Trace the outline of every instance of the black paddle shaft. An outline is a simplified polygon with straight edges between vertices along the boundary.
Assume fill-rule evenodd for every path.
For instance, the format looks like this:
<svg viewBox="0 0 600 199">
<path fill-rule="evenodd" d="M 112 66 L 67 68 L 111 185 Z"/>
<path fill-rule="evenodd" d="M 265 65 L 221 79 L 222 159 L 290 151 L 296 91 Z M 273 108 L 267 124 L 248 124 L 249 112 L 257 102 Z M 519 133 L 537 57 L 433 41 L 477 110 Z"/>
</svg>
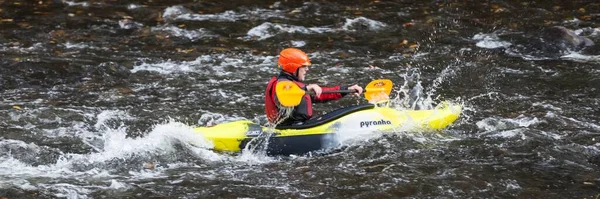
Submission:
<svg viewBox="0 0 600 199">
<path fill-rule="evenodd" d="M 355 93 L 358 91 L 354 89 L 349 89 L 347 90 L 330 90 L 322 91 L 322 94 L 331 93 Z M 311 94 L 314 94 L 314 92 L 311 92 Z"/>
</svg>

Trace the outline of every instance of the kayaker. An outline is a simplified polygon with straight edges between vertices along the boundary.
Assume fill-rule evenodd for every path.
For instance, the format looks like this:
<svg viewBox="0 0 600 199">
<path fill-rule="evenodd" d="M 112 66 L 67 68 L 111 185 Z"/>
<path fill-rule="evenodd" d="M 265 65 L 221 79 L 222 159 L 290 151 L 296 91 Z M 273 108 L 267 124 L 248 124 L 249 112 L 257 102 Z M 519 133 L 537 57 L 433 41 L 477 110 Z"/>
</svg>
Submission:
<svg viewBox="0 0 600 199">
<path fill-rule="evenodd" d="M 305 84 L 304 82 L 311 63 L 306 53 L 301 50 L 294 48 L 287 48 L 280 52 L 278 60 L 278 66 L 281 70 L 278 76 L 273 76 L 268 83 L 265 93 L 265 108 L 267 117 L 270 123 L 282 126 L 295 125 L 301 125 L 312 117 L 312 102 L 320 103 L 339 99 L 346 95 L 345 93 L 322 93 L 322 91 L 329 90 L 340 90 L 353 89 L 357 91 L 354 95 L 360 95 L 364 89 L 358 85 L 346 86 L 322 87 L 316 84 Z M 281 81 L 292 81 L 301 88 L 307 91 L 315 93 L 312 95 L 306 94 L 302 99 L 299 105 L 295 106 L 290 114 L 283 113 L 283 109 L 279 103 L 276 94 L 276 84 Z"/>
</svg>

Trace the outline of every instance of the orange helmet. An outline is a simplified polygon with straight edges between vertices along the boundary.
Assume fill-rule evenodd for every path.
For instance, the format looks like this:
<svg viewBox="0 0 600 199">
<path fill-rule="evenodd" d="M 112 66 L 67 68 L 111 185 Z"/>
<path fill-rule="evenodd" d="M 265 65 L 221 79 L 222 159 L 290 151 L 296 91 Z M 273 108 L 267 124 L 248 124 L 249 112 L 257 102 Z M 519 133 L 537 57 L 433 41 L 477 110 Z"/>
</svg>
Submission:
<svg viewBox="0 0 600 199">
<path fill-rule="evenodd" d="M 311 64 L 309 59 L 305 52 L 295 48 L 286 48 L 280 52 L 278 62 L 278 66 L 283 70 L 290 73 L 294 74 L 297 70 L 299 68 L 303 66 L 310 66 Z"/>
</svg>

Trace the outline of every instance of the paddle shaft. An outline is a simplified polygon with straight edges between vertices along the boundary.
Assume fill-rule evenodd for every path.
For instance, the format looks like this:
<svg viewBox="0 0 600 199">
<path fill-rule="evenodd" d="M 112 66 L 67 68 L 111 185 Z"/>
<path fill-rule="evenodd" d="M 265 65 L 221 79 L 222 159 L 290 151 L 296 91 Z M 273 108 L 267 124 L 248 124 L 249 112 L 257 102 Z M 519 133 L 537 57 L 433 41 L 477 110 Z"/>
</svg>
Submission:
<svg viewBox="0 0 600 199">
<path fill-rule="evenodd" d="M 354 93 L 358 91 L 354 89 L 349 89 L 347 90 L 330 90 L 322 91 L 322 93 Z"/>
<path fill-rule="evenodd" d="M 328 90 L 322 91 L 322 94 L 333 93 L 354 93 L 358 91 L 354 89 L 349 89 L 347 90 Z M 311 91 L 310 94 L 314 94 L 315 93 Z"/>
</svg>

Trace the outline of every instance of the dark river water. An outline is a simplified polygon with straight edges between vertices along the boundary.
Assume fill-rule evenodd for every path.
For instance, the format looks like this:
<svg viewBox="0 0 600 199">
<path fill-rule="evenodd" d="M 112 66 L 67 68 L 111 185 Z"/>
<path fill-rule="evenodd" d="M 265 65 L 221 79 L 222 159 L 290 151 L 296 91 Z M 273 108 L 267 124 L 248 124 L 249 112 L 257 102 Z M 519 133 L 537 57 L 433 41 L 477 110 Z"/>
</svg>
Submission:
<svg viewBox="0 0 600 199">
<path fill-rule="evenodd" d="M 600 191 L 600 3 L 596 1 L 522 1 L 510 0 L 488 1 L 270 1 L 162 1 L 70 0 L 0 1 L 0 198 L 411 198 L 599 198 Z M 263 93 L 268 79 L 278 72 L 276 61 L 278 52 L 289 46 L 305 50 L 313 62 L 307 82 L 323 84 L 366 84 L 372 79 L 387 78 L 395 82 L 392 100 L 400 109 L 406 100 L 405 77 L 416 74 L 427 98 L 421 105 L 425 108 L 443 100 L 464 104 L 464 111 L 455 124 L 439 132 L 393 132 L 354 137 L 340 147 L 324 153 L 295 156 L 266 156 L 254 150 L 236 154 L 220 153 L 210 150 L 200 135 L 193 133 L 192 127 L 245 119 L 265 124 Z M 562 26 L 598 44 L 584 48 L 569 47 L 543 37 L 543 31 L 554 26 Z M 364 103 L 364 98 L 347 97 L 334 103 L 315 105 L 316 112 L 320 114 L 349 105 Z"/>
</svg>

